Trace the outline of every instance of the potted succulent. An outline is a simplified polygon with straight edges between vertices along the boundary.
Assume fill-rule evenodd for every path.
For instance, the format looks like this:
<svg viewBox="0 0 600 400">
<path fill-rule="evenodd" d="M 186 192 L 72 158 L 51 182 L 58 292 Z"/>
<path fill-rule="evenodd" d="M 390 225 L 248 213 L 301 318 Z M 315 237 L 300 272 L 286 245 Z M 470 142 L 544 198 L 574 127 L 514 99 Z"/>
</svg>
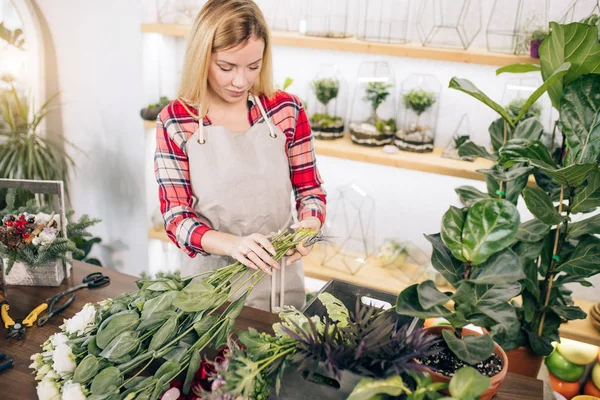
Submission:
<svg viewBox="0 0 600 400">
<path fill-rule="evenodd" d="M 310 121 L 313 133 L 316 138 L 327 139 L 334 139 L 343 137 L 344 126 L 344 122 L 342 117 L 329 112 L 329 106 L 338 97 L 340 86 L 340 81 L 335 78 L 314 79 L 311 84 L 315 96 L 317 101 L 317 105 L 315 111 L 310 117 Z M 334 103 L 334 109 L 336 108 Z"/>
<path fill-rule="evenodd" d="M 539 47 L 542 42 L 548 35 L 548 31 L 543 27 L 539 27 L 534 30 L 531 33 L 529 51 L 530 49 L 530 56 L 533 58 L 540 58 L 539 53 Z"/>
<path fill-rule="evenodd" d="M 155 121 L 158 115 L 162 110 L 170 101 L 166 96 L 161 96 L 158 103 L 153 103 L 149 104 L 144 108 L 140 112 L 142 119 L 150 121 Z"/>
<path fill-rule="evenodd" d="M 421 116 L 436 103 L 436 95 L 432 92 L 418 88 L 409 91 L 403 95 L 403 100 L 405 108 L 416 115 L 416 122 L 406 121 L 404 129 L 399 129 L 395 135 L 395 144 L 402 150 L 417 152 L 428 152 L 433 151 L 433 134 L 431 126 L 421 125 Z"/>
<path fill-rule="evenodd" d="M 366 84 L 364 97 L 361 99 L 371 105 L 371 115 L 365 122 L 351 122 L 349 126 L 352 141 L 357 144 L 368 146 L 382 146 L 391 143 L 393 134 L 397 128 L 394 119 L 392 118 L 386 120 L 379 117 L 377 110 L 385 101 L 391 93 L 390 90 L 394 86 L 385 82 L 373 81 Z"/>
</svg>

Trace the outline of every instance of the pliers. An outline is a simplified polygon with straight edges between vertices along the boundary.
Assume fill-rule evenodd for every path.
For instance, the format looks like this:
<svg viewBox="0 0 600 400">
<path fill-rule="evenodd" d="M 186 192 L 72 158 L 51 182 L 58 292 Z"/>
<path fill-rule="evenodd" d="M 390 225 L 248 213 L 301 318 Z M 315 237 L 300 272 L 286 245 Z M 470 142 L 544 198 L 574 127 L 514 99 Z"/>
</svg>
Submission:
<svg viewBox="0 0 600 400">
<path fill-rule="evenodd" d="M 16 337 L 18 341 L 24 338 L 26 327 L 31 327 L 35 322 L 40 314 L 44 312 L 48 307 L 48 303 L 44 302 L 31 311 L 25 319 L 17 319 L 13 320 L 9 314 L 10 307 L 7 301 L 1 302 L 0 313 L 5 327 L 8 331 L 6 338 L 8 339 Z"/>
<path fill-rule="evenodd" d="M 0 365 L 0 372 L 1 372 L 8 368 L 12 365 L 13 361 L 12 359 L 9 359 L 7 360 L 1 364 Z M 6 358 L 6 354 L 0 354 L 0 361 L 4 360 Z"/>
</svg>

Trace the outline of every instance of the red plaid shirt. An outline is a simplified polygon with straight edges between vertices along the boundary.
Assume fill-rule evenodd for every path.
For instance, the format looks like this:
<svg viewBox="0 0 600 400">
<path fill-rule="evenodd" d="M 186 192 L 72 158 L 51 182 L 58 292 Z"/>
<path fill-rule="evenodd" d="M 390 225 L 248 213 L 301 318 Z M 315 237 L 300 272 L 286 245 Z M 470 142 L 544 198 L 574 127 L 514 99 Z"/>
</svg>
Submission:
<svg viewBox="0 0 600 400">
<path fill-rule="evenodd" d="M 202 237 L 211 227 L 201 221 L 192 206 L 195 200 L 190 183 L 189 165 L 185 146 L 187 141 L 197 129 L 199 124 L 186 110 L 178 99 L 165 107 L 159 115 L 157 121 L 155 163 L 155 173 L 159 188 L 159 199 L 165 227 L 167 234 L 171 240 L 192 258 L 198 253 L 206 255 L 201 245 Z M 299 221 L 308 216 L 315 216 L 323 223 L 325 216 L 326 194 L 322 186 L 322 180 L 317 169 L 310 125 L 302 105 L 297 97 L 279 90 L 270 100 L 260 95 L 260 100 L 264 107 L 267 115 L 272 121 L 286 136 L 287 155 L 289 160 L 290 177 L 294 192 Z M 256 103 L 251 105 L 249 115 L 253 125 L 263 118 Z M 211 125 L 209 118 L 204 117 L 204 126 Z M 189 107 L 194 112 L 198 111 Z"/>
</svg>

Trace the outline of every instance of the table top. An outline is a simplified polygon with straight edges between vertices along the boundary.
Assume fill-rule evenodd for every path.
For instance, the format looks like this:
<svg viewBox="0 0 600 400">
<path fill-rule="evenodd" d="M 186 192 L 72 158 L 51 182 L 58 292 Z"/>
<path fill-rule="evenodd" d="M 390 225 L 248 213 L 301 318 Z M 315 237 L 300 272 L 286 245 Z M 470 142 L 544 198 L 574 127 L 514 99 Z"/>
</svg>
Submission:
<svg viewBox="0 0 600 400">
<path fill-rule="evenodd" d="M 11 304 L 10 314 L 14 317 L 25 316 L 45 299 L 69 287 L 80 283 L 84 276 L 92 272 L 100 271 L 111 278 L 110 285 L 96 289 L 83 289 L 77 292 L 73 304 L 57 316 L 51 318 L 47 324 L 41 327 L 35 325 L 27 330 L 25 340 L 18 341 L 5 339 L 5 329 L 0 336 L 0 353 L 6 353 L 13 361 L 13 366 L 0 374 L 0 385 L 3 399 L 36 399 L 36 383 L 29 367 L 31 355 L 40 351 L 40 345 L 51 335 L 59 330 L 64 318 L 70 318 L 87 303 L 94 303 L 109 298 L 113 298 L 122 293 L 136 290 L 135 277 L 112 270 L 74 261 L 71 276 L 59 288 L 43 287 L 9 286 L 7 295 Z M 543 398 L 544 388 L 541 380 L 508 374 L 505 382 L 496 398 L 498 400 L 539 400 Z M 235 330 L 245 330 L 252 326 L 260 331 L 271 331 L 271 325 L 279 320 L 276 315 L 252 308 L 246 306 L 236 321 Z"/>
</svg>

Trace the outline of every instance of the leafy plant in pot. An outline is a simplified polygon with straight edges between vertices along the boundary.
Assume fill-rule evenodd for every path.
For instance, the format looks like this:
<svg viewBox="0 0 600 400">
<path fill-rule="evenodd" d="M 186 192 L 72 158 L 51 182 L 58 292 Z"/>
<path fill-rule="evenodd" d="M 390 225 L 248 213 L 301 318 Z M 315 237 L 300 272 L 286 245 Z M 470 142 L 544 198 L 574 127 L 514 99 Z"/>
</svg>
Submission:
<svg viewBox="0 0 600 400">
<path fill-rule="evenodd" d="M 352 141 L 357 144 L 369 146 L 379 146 L 391 143 L 393 134 L 396 129 L 396 124 L 393 118 L 385 120 L 380 118 L 377 113 L 377 109 L 383 104 L 390 94 L 390 90 L 393 86 L 384 82 L 368 82 L 366 86 L 363 101 L 368 102 L 371 106 L 371 115 L 367 120 L 361 123 L 354 122 L 349 124 Z"/>
<path fill-rule="evenodd" d="M 342 117 L 330 114 L 328 111 L 328 104 L 338 97 L 340 86 L 339 80 L 332 78 L 324 78 L 322 79 L 317 79 L 312 82 L 312 87 L 315 93 L 316 98 L 318 102 L 317 107 L 317 111 L 313 113 L 310 119 L 312 129 L 315 137 L 323 139 L 335 139 L 343 136 L 344 126 Z"/>
<path fill-rule="evenodd" d="M 403 95 L 404 106 L 416 114 L 416 122 L 405 129 L 398 130 L 395 135 L 395 143 L 400 149 L 415 152 L 428 152 L 433 151 L 433 134 L 430 127 L 425 125 L 420 125 L 421 115 L 431 108 L 435 103 L 437 99 L 435 93 L 419 89 L 414 89 Z"/>
</svg>

